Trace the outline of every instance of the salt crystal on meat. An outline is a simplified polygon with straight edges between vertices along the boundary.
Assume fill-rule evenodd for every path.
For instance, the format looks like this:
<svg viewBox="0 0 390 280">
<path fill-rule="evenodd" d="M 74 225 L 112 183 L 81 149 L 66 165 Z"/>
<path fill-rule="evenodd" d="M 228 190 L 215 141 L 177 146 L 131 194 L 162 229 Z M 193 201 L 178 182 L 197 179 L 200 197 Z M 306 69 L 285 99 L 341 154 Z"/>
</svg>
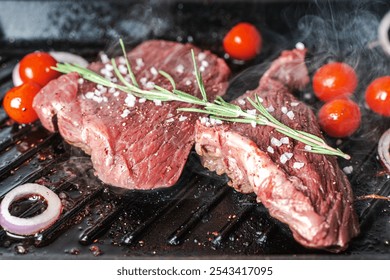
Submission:
<svg viewBox="0 0 390 280">
<path fill-rule="evenodd" d="M 286 114 L 289 119 L 293 120 L 295 115 L 292 111 L 288 111 L 287 114 Z"/>
<path fill-rule="evenodd" d="M 282 144 L 279 140 L 274 137 L 272 137 L 271 140 L 271 144 L 274 146 L 280 147 Z"/>
<path fill-rule="evenodd" d="M 293 168 L 297 169 L 301 169 L 305 164 L 306 163 L 300 162 L 294 162 L 293 167 Z"/>
</svg>

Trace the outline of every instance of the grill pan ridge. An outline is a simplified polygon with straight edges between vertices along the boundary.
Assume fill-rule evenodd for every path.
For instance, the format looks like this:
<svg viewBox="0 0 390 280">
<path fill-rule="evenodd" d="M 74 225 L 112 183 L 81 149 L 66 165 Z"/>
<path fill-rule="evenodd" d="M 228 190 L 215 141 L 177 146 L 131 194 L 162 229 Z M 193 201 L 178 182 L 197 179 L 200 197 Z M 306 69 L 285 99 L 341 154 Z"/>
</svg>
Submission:
<svg viewBox="0 0 390 280">
<path fill-rule="evenodd" d="M 370 258 L 381 259 L 390 257 L 390 245 L 389 202 L 376 200 L 356 201 L 355 205 L 359 216 L 362 233 L 352 241 L 347 251 L 336 255 L 321 251 L 306 249 L 295 242 L 286 226 L 270 217 L 266 209 L 255 201 L 255 196 L 239 194 L 228 186 L 226 177 L 216 175 L 202 168 L 195 152 L 191 153 L 179 182 L 172 188 L 150 191 L 126 191 L 105 185 L 96 178 L 88 156 L 63 141 L 59 134 L 50 134 L 37 122 L 32 125 L 18 126 L 10 121 L 1 106 L 0 111 L 0 199 L 14 187 L 27 182 L 36 182 L 49 186 L 63 201 L 64 211 L 57 223 L 35 236 L 21 239 L 0 229 L 0 259 L 26 259 L 109 258 L 188 258 Z M 269 43 L 257 59 L 244 65 L 229 62 L 235 76 L 226 96 L 232 100 L 237 87 L 251 88 L 253 81 L 246 81 L 245 69 L 250 68 L 257 81 L 264 69 L 264 63 L 284 49 L 293 47 L 294 32 L 290 30 L 292 22 L 296 23 L 306 13 L 318 9 L 310 1 L 286 2 L 250 1 L 246 3 L 230 2 L 194 2 L 156 1 L 123 3 L 119 1 L 97 2 L 93 4 L 55 1 L 5 1 L 4 10 L 9 12 L 23 6 L 33 14 L 41 8 L 46 15 L 46 34 L 31 30 L 14 37 L 10 36 L 12 28 L 4 22 L 6 12 L 0 12 L 0 90 L 1 100 L 12 85 L 12 70 L 23 55 L 37 49 L 70 51 L 81 55 L 90 61 L 95 60 L 103 49 L 110 55 L 117 55 L 117 38 L 122 35 L 129 46 L 150 38 L 160 38 L 184 42 L 191 41 L 222 56 L 221 41 L 228 25 L 244 20 L 251 21 L 262 27 L 264 41 Z M 338 147 L 354 156 L 352 162 L 340 160 L 341 167 L 352 165 L 354 172 L 348 176 L 356 196 L 375 192 L 384 196 L 390 195 L 390 181 L 388 175 L 381 173 L 382 169 L 376 155 L 376 141 L 383 131 L 390 127 L 389 120 L 380 120 L 370 115 L 369 121 L 365 123 L 357 136 L 342 142 Z M 20 203 L 12 210 L 18 215 L 26 217 L 42 210 L 42 203 Z M 87 13 L 91 15 L 86 20 L 85 26 L 90 27 L 100 17 L 102 22 L 89 30 L 84 30 L 79 16 Z M 380 17 L 385 9 L 380 5 L 367 4 L 367 9 Z M 143 31 L 146 19 L 151 15 L 146 9 L 152 9 L 154 27 Z M 313 98 L 305 101 L 315 108 L 320 105 Z M 132 34 L 129 27 L 142 29 Z M 336 139 L 328 139 L 331 144 L 336 146 Z M 366 64 L 358 66 L 357 71 L 364 68 Z M 303 100 L 304 91 L 297 95 Z M 33 20 L 32 26 L 39 24 Z"/>
</svg>

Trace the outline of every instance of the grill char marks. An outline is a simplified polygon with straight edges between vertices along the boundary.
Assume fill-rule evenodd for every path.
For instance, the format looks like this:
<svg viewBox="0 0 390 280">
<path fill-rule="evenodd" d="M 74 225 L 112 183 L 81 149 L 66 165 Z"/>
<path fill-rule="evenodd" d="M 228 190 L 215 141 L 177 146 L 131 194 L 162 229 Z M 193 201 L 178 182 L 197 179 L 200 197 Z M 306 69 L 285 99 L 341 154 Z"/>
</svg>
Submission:
<svg viewBox="0 0 390 280">
<path fill-rule="evenodd" d="M 34 99 L 34 106 L 43 125 L 51 131 L 56 130 L 52 120 L 56 116 L 59 131 L 66 141 L 81 148 L 90 155 L 98 177 L 104 182 L 111 185 L 130 189 L 149 189 L 172 186 L 178 180 L 190 151 L 194 143 L 194 127 L 198 114 L 178 113 L 176 109 L 190 105 L 177 102 L 155 103 L 151 101 L 135 100 L 126 93 L 102 88 L 85 80 L 81 83 L 77 74 L 71 73 L 51 82 Z M 129 53 L 128 57 L 140 86 L 149 89 L 154 83 L 168 89 L 172 88 L 169 81 L 157 74 L 157 70 L 163 70 L 171 74 L 177 84 L 178 89 L 200 96 L 194 76 L 190 50 L 194 49 L 199 65 L 204 65 L 202 74 L 205 86 L 210 98 L 224 94 L 230 72 L 224 61 L 207 51 L 202 52 L 192 45 L 156 40 L 144 42 Z M 108 76 L 115 76 L 110 74 L 110 66 L 101 62 L 90 64 L 90 69 Z M 117 58 L 117 63 L 121 65 L 122 71 L 126 72 L 123 58 Z"/>
<path fill-rule="evenodd" d="M 220 174 L 225 173 L 230 177 L 232 186 L 239 191 L 247 193 L 255 192 L 258 200 L 267 207 L 271 215 L 289 226 L 296 240 L 305 246 L 339 251 L 345 249 L 350 239 L 358 234 L 358 221 L 352 205 L 353 197 L 350 185 L 345 175 L 339 168 L 335 157 L 308 153 L 304 144 L 286 137 L 270 127 L 262 126 L 253 127 L 247 124 L 233 123 L 216 126 L 207 126 L 198 121 L 196 129 L 196 150 L 201 157 L 204 166 Z M 248 102 L 242 102 L 248 97 L 254 98 L 256 94 L 263 99 L 263 105 L 278 119 L 288 126 L 322 137 L 314 113 L 305 105 L 297 100 L 289 91 L 293 88 L 301 88 L 308 83 L 308 76 L 304 61 L 305 50 L 285 51 L 271 66 L 261 79 L 258 87 L 254 90 L 246 93 L 234 102 L 247 109 L 253 109 Z"/>
</svg>

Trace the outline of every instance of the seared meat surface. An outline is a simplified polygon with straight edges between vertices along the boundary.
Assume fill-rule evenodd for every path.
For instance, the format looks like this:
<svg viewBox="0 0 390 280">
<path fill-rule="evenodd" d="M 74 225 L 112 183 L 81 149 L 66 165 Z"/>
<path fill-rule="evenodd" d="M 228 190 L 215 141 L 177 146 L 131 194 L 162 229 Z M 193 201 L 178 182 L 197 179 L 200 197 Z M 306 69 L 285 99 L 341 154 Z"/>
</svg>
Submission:
<svg viewBox="0 0 390 280">
<path fill-rule="evenodd" d="M 345 249 L 350 239 L 359 233 L 358 220 L 352 205 L 353 197 L 350 184 L 345 175 L 339 168 L 335 157 L 316 154 L 308 152 L 309 146 L 285 136 L 268 126 L 255 126 L 239 123 L 225 123 L 221 125 L 212 125 L 206 121 L 198 121 L 196 128 L 196 151 L 201 156 L 203 165 L 219 174 L 227 173 L 231 180 L 231 184 L 236 190 L 246 193 L 254 192 L 257 196 L 257 200 L 267 207 L 271 215 L 288 225 L 297 241 L 304 246 L 339 251 Z M 290 93 L 291 89 L 304 87 L 309 81 L 307 70 L 304 62 L 305 50 L 285 51 L 270 67 L 261 79 L 257 88 L 247 92 L 233 102 L 248 110 L 254 109 L 245 98 L 257 95 L 262 98 L 264 107 L 277 119 L 290 127 L 322 137 L 315 115 L 308 106 L 299 101 Z"/>
<path fill-rule="evenodd" d="M 34 98 L 34 106 L 43 125 L 50 131 L 58 130 L 64 139 L 73 145 L 80 147 L 89 154 L 98 177 L 107 184 L 128 189 L 150 189 L 173 186 L 178 180 L 194 142 L 194 127 L 198 114 L 176 112 L 178 108 L 190 106 L 180 102 L 155 102 L 137 98 L 130 94 L 101 86 L 82 79 L 75 73 L 69 73 L 51 82 Z M 158 40 L 144 42 L 127 54 L 138 82 L 142 88 L 151 89 L 155 84 L 171 90 L 171 85 L 168 80 L 158 74 L 157 70 L 163 70 L 173 76 L 178 89 L 200 96 L 196 82 L 190 50 L 194 49 L 203 76 L 205 87 L 211 99 L 218 95 L 224 95 L 230 71 L 225 62 L 208 51 L 203 51 L 189 44 L 183 44 Z M 108 59 L 101 62 L 92 63 L 89 68 L 107 78 L 116 79 Z M 122 73 L 127 74 L 124 57 L 116 59 Z"/>
</svg>

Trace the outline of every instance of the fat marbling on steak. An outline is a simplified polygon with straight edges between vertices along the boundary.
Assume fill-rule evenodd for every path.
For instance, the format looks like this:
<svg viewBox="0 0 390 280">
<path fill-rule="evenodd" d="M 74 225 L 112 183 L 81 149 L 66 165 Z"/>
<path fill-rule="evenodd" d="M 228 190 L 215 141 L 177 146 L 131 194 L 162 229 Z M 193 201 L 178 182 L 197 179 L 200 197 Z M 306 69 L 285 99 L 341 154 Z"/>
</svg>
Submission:
<svg viewBox="0 0 390 280">
<path fill-rule="evenodd" d="M 40 91 L 34 100 L 33 105 L 43 125 L 50 131 L 58 130 L 66 141 L 81 148 L 90 155 L 94 167 L 99 178 L 107 184 L 128 189 L 149 189 L 172 186 L 178 180 L 194 142 L 194 130 L 197 114 L 176 112 L 179 107 L 190 106 L 183 103 L 171 102 L 146 101 L 129 94 L 100 86 L 82 79 L 75 73 L 70 73 L 52 81 Z M 142 88 L 151 89 L 155 84 L 171 90 L 171 85 L 167 79 L 158 74 L 158 69 L 170 73 L 177 83 L 176 88 L 200 97 L 196 83 L 190 49 L 195 51 L 198 65 L 202 73 L 206 90 L 211 98 L 224 94 L 230 72 L 224 61 L 208 51 L 202 51 L 190 44 L 183 44 L 159 40 L 151 40 L 141 44 L 127 54 L 138 82 Z M 111 63 L 103 56 L 102 62 L 92 63 L 89 68 L 111 79 L 116 80 Z M 127 74 L 124 57 L 116 58 L 120 72 Z"/>
<path fill-rule="evenodd" d="M 246 193 L 254 192 L 257 196 L 257 200 L 267 207 L 271 215 L 289 226 L 296 240 L 307 247 L 320 248 L 336 251 L 345 249 L 350 239 L 358 234 L 359 230 L 357 218 L 353 208 L 353 197 L 350 184 L 344 173 L 339 168 L 335 157 L 311 153 L 307 151 L 310 147 L 283 135 L 268 126 L 255 126 L 239 123 L 225 123 L 221 125 L 212 125 L 206 120 L 197 122 L 195 147 L 202 160 L 204 166 L 220 174 L 226 173 L 230 177 L 232 186 L 237 190 Z M 301 88 L 309 82 L 307 70 L 304 61 L 305 51 L 296 49 L 291 51 L 284 51 L 280 57 L 274 61 L 261 79 L 257 88 L 246 93 L 233 102 L 248 110 L 254 109 L 245 98 L 257 95 L 263 99 L 262 103 L 274 117 L 290 127 L 322 137 L 315 115 L 306 105 L 296 99 L 289 91 L 294 88 Z"/>
</svg>

